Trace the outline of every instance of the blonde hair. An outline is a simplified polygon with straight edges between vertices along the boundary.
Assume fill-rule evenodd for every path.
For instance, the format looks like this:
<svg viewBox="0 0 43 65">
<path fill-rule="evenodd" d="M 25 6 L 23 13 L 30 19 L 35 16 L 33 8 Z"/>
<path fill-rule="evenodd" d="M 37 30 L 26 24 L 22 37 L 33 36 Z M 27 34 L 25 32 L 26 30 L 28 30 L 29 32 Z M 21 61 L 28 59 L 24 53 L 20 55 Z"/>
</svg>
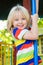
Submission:
<svg viewBox="0 0 43 65">
<path fill-rule="evenodd" d="M 27 9 L 20 5 L 16 5 L 18 6 L 14 6 L 11 10 L 8 16 L 7 21 L 8 21 L 7 28 L 7 29 L 10 33 L 13 28 L 13 22 L 15 11 L 20 11 L 18 10 L 22 11 L 25 16 L 27 21 L 28 21 L 28 25 L 29 25 L 30 15 Z"/>
</svg>

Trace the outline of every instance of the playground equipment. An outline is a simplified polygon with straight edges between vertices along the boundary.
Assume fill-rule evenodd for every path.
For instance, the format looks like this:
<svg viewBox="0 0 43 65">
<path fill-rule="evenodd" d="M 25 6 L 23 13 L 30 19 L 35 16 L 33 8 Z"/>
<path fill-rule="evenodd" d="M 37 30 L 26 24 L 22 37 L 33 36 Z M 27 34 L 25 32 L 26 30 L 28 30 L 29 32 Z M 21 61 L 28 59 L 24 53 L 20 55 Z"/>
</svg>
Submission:
<svg viewBox="0 0 43 65">
<path fill-rule="evenodd" d="M 15 65 L 15 52 L 14 54 L 15 50 L 15 46 L 14 48 L 15 45 L 13 44 L 8 44 L 1 42 L 0 43 L 0 65 Z"/>
<path fill-rule="evenodd" d="M 34 65 L 38 65 L 38 56 L 37 53 L 38 55 L 37 50 L 37 40 L 34 40 Z M 32 14 L 33 16 L 36 12 L 36 0 L 32 0 Z"/>
</svg>

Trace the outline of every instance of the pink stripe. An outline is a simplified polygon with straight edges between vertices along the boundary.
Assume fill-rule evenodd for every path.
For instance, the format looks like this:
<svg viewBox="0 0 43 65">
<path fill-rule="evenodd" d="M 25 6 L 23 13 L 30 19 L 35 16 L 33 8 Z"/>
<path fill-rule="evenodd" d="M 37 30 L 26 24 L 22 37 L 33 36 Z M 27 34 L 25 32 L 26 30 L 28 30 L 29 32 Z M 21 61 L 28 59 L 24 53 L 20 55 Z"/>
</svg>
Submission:
<svg viewBox="0 0 43 65">
<path fill-rule="evenodd" d="M 29 43 L 31 44 L 25 44 L 19 49 L 21 50 L 25 48 L 27 48 L 32 47 L 33 43 Z"/>
</svg>

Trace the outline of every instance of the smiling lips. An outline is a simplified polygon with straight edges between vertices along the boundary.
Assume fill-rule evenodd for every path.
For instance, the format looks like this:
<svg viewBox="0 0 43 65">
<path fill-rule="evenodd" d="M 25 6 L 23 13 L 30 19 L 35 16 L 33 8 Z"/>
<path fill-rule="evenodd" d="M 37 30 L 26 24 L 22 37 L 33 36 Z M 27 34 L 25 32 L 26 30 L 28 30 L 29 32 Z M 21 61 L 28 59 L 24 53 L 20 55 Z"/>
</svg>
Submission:
<svg viewBox="0 0 43 65">
<path fill-rule="evenodd" d="M 23 27 L 25 25 L 18 25 L 18 27 Z"/>
</svg>

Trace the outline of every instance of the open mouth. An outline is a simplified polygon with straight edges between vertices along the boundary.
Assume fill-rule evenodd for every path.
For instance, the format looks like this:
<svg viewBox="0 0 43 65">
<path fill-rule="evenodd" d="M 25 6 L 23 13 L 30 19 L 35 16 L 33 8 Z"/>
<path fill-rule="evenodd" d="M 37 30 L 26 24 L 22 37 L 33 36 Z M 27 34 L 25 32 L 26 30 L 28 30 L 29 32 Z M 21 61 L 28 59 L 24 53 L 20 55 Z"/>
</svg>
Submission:
<svg viewBox="0 0 43 65">
<path fill-rule="evenodd" d="M 19 25 L 18 23 L 18 26 L 23 27 L 25 25 Z"/>
<path fill-rule="evenodd" d="M 18 28 L 23 28 L 25 26 L 23 25 L 18 25 Z"/>
</svg>

